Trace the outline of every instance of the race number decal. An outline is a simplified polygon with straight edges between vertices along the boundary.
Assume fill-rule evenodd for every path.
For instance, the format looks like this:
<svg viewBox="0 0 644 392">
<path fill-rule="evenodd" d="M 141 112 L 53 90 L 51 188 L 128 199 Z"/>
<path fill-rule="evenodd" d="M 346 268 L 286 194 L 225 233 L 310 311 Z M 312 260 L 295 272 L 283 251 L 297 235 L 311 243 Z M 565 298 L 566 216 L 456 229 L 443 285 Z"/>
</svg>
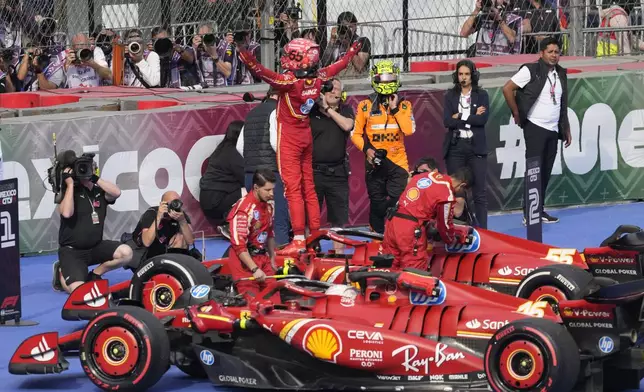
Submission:
<svg viewBox="0 0 644 392">
<path fill-rule="evenodd" d="M 540 211 L 540 201 L 538 189 L 532 188 L 528 190 L 529 210 L 529 225 L 533 225 L 538 224 L 541 218 Z"/>
<path fill-rule="evenodd" d="M 573 257 L 577 251 L 576 249 L 566 249 L 552 248 L 548 250 L 548 253 L 543 259 L 551 261 L 563 263 L 568 264 L 573 264 Z"/>
<path fill-rule="evenodd" d="M 545 301 L 533 302 L 535 301 L 527 301 L 518 308 L 516 312 L 527 315 L 532 317 L 543 318 L 545 315 L 545 310 L 549 303 Z"/>
</svg>

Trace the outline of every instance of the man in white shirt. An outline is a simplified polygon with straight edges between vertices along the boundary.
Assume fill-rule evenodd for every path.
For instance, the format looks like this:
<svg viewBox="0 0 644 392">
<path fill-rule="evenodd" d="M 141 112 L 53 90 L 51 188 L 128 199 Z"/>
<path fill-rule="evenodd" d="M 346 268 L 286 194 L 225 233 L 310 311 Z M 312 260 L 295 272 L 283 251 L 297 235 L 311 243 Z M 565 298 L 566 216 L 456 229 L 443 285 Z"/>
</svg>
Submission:
<svg viewBox="0 0 644 392">
<path fill-rule="evenodd" d="M 158 87 L 160 83 L 161 72 L 159 55 L 155 52 L 146 50 L 146 44 L 139 29 L 133 29 L 128 32 L 126 43 L 126 48 L 123 85 L 133 87 Z M 140 50 L 136 53 L 129 53 L 129 45 L 134 42 L 139 44 Z"/>
<path fill-rule="evenodd" d="M 526 148 L 526 160 L 536 157 L 541 159 L 541 168 L 542 186 L 541 199 L 545 201 L 546 197 L 546 191 L 558 149 L 558 140 L 565 140 L 565 147 L 569 147 L 571 143 L 570 126 L 567 115 L 568 101 L 567 78 L 567 70 L 558 65 L 560 54 L 560 48 L 557 38 L 549 37 L 541 41 L 540 50 L 540 59 L 535 63 L 522 65 L 517 73 L 503 86 L 503 93 L 515 121 L 523 130 Z M 547 223 L 554 223 L 560 220 L 542 211 L 542 222 Z M 526 224 L 525 207 L 525 202 L 523 223 Z"/>
<path fill-rule="evenodd" d="M 70 88 L 89 87 L 97 87 L 101 85 L 101 80 L 112 80 L 112 73 L 107 64 L 104 58 L 93 58 L 93 52 L 90 49 L 90 42 L 88 36 L 82 33 L 75 35 L 72 39 L 72 49 L 67 50 L 65 66 L 66 87 Z M 82 61 L 77 58 L 77 53 L 83 49 L 89 50 L 92 54 L 92 58 L 86 61 Z"/>
</svg>

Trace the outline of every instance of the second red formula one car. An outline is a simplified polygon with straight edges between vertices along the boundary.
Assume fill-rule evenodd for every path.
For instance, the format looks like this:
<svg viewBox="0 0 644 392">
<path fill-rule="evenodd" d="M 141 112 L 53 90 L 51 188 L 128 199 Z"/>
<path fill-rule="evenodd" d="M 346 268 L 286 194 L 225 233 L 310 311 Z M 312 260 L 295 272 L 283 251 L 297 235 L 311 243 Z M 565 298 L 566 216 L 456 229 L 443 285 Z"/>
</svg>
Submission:
<svg viewBox="0 0 644 392">
<path fill-rule="evenodd" d="M 406 389 L 473 391 L 517 391 L 567 392 L 587 383 L 592 372 L 603 371 L 605 381 L 613 387 L 632 376 L 635 384 L 611 389 L 637 388 L 641 370 L 624 368 L 620 363 L 630 357 L 639 327 L 644 280 L 604 287 L 596 281 L 582 288 L 585 299 L 561 302 L 559 307 L 436 278 L 422 271 L 373 271 L 349 273 L 349 280 L 363 289 L 299 278 L 274 281 L 250 303 L 200 286 L 195 287 L 181 297 L 189 307 L 152 314 L 133 306 L 110 307 L 106 281 L 89 282 L 73 292 L 66 307 L 83 309 L 93 305 L 99 311 L 83 330 L 64 336 L 49 332 L 26 339 L 17 349 L 10 361 L 9 370 L 12 374 L 60 373 L 69 367 L 65 355 L 78 350 L 83 370 L 95 385 L 104 390 L 142 391 L 158 382 L 172 363 L 192 376 L 207 375 L 214 384 L 249 388 L 315 390 L 401 390 Z M 588 324 L 588 329 L 574 331 L 567 328 L 571 323 Z M 89 296 L 94 302 L 76 301 Z"/>
</svg>

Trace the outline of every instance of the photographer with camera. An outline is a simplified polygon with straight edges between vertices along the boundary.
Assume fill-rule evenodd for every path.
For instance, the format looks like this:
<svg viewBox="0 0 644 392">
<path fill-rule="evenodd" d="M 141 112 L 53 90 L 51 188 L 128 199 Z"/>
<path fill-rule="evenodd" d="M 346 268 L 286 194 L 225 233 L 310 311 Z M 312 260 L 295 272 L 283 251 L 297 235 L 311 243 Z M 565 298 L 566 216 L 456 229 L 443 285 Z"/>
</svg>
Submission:
<svg viewBox="0 0 644 392">
<path fill-rule="evenodd" d="M 474 10 L 463 25 L 459 34 L 463 37 L 468 37 L 477 32 L 476 41 L 468 51 L 468 57 L 494 55 L 520 54 L 522 45 L 522 19 L 519 15 L 512 13 L 508 6 L 509 0 L 477 0 Z"/>
<path fill-rule="evenodd" d="M 366 155 L 366 181 L 370 202 L 370 211 L 369 222 L 372 230 L 383 234 L 387 209 L 396 204 L 408 181 L 408 161 L 403 137 L 412 135 L 416 129 L 411 103 L 397 94 L 400 85 L 400 69 L 392 61 L 384 60 L 375 64 L 370 71 L 371 84 L 376 93 L 358 104 L 355 126 L 350 138 L 356 147 Z"/>
<path fill-rule="evenodd" d="M 8 51 L 4 52 L 0 52 L 1 56 L 0 57 L 0 93 L 10 93 L 16 91 L 16 87 L 17 81 L 15 75 L 15 69 L 11 62 L 13 57 L 11 52 Z"/>
<path fill-rule="evenodd" d="M 313 139 L 313 170 L 315 187 L 321 210 L 323 204 L 326 200 L 328 222 L 334 227 L 342 227 L 348 222 L 349 210 L 349 165 L 347 153 L 347 142 L 354 125 L 354 113 L 351 107 L 344 104 L 346 93 L 339 79 L 334 78 L 324 83 L 322 87 L 320 98 L 309 114 Z M 341 248 L 341 244 L 334 242 L 334 246 Z"/>
<path fill-rule="evenodd" d="M 132 239 L 139 248 L 145 249 L 139 263 L 156 256 L 168 253 L 178 253 L 189 254 L 189 247 L 194 244 L 194 237 L 190 223 L 190 219 L 183 209 L 183 204 L 178 193 L 174 191 L 168 191 L 163 194 L 159 206 L 149 208 L 141 217 L 132 235 Z M 139 254 L 139 249 L 135 249 L 135 254 Z M 132 260 L 135 264 L 138 260 Z"/>
<path fill-rule="evenodd" d="M 299 21 L 301 18 L 302 10 L 297 6 L 292 7 L 287 7 L 283 12 L 279 14 L 279 25 L 275 30 L 276 38 L 279 43 L 280 52 L 283 52 L 283 49 L 287 43 L 296 38 L 302 38 L 299 29 Z"/>
<path fill-rule="evenodd" d="M 134 87 L 146 87 L 144 88 L 158 87 L 161 79 L 161 72 L 160 59 L 158 54 L 152 51 L 145 50 L 145 43 L 141 31 L 137 29 L 133 29 L 128 31 L 126 38 L 124 76 L 123 81 L 124 85 Z"/>
<path fill-rule="evenodd" d="M 60 202 L 58 209 L 60 213 L 59 246 L 59 260 L 54 263 L 53 287 L 57 290 L 63 289 L 69 293 L 86 281 L 97 280 L 105 273 L 126 265 L 132 259 L 132 249 L 128 246 L 115 241 L 103 240 L 103 233 L 108 204 L 114 204 L 122 192 L 118 186 L 98 177 L 95 170 L 94 154 L 84 154 L 78 159 L 74 151 L 68 150 L 58 155 L 58 165 L 51 169 L 50 176 L 55 177 L 54 181 L 50 180 Z M 88 275 L 88 266 L 98 264 Z"/>
<path fill-rule="evenodd" d="M 338 26 L 333 28 L 331 32 L 331 36 L 327 47 L 322 57 L 321 63 L 326 66 L 336 61 L 344 56 L 349 48 L 358 41 L 361 45 L 360 52 L 355 56 L 345 70 L 337 76 L 344 78 L 364 75 L 367 73 L 371 54 L 371 41 L 366 37 L 362 37 L 357 34 L 357 26 L 358 22 L 356 16 L 352 13 L 347 11 L 342 13 L 338 16 L 337 23 Z"/>
<path fill-rule="evenodd" d="M 250 23 L 240 20 L 234 23 L 228 32 L 232 32 L 233 43 L 232 44 L 232 70 L 231 74 L 226 80 L 226 85 L 244 85 L 258 83 L 262 81 L 261 77 L 255 75 L 240 56 L 240 48 L 243 48 L 251 54 L 258 62 L 261 57 L 261 45 L 252 39 L 251 28 Z M 225 55 L 228 56 L 228 50 Z M 228 36 L 226 40 L 228 43 Z"/>
<path fill-rule="evenodd" d="M 103 84 L 105 80 L 112 81 L 112 73 L 107 64 L 104 58 L 94 58 L 94 53 L 90 48 L 88 36 L 82 33 L 75 35 L 72 39 L 72 48 L 66 52 L 65 73 L 65 86 L 68 88 L 91 87 L 97 87 Z"/>
<path fill-rule="evenodd" d="M 164 26 L 154 28 L 151 33 L 153 44 L 153 51 L 157 53 L 160 59 L 161 71 L 160 87 L 174 88 L 189 87 L 200 85 L 201 81 L 197 64 L 195 52 L 191 46 L 185 47 L 179 43 L 180 39 L 170 39 L 170 28 Z"/>
<path fill-rule="evenodd" d="M 198 32 L 193 38 L 193 48 L 197 54 L 198 64 L 202 75 L 203 81 L 207 87 L 222 86 L 226 86 L 226 79 L 230 77 L 232 69 L 234 46 L 232 42 L 233 35 L 231 31 L 222 39 L 218 42 L 211 24 L 204 24 L 199 27 Z"/>
<path fill-rule="evenodd" d="M 16 77 L 18 81 L 17 87 L 18 91 L 37 91 L 41 89 L 49 90 L 59 88 L 65 80 L 64 70 L 65 52 L 63 51 L 57 54 L 53 54 L 49 48 L 41 49 L 32 44 L 27 47 L 18 66 Z"/>
</svg>

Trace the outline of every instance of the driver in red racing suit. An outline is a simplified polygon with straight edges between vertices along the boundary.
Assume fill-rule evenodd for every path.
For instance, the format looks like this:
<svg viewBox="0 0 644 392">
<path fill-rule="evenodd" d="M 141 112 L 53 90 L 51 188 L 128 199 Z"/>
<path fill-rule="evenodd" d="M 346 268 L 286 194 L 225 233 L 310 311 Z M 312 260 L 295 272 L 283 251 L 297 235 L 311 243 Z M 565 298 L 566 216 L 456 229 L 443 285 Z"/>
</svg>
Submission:
<svg viewBox="0 0 644 392">
<path fill-rule="evenodd" d="M 242 293 L 247 300 L 265 288 L 266 277 L 274 275 L 275 251 L 275 244 L 273 228 L 273 208 L 268 202 L 273 199 L 273 195 L 276 179 L 272 171 L 265 169 L 258 169 L 253 176 L 253 190 L 234 204 L 227 218 L 230 229 L 231 252 L 229 258 L 229 264 L 237 292 Z M 237 281 L 241 279 L 247 279 L 253 276 L 254 280 Z"/>
<path fill-rule="evenodd" d="M 471 180 L 471 174 L 465 168 L 458 171 L 450 177 L 436 172 L 423 172 L 412 177 L 396 206 L 388 212 L 382 248 L 382 254 L 390 254 L 394 256 L 393 269 L 414 268 L 425 271 L 429 269 L 429 257 L 427 252 L 428 244 L 426 224 L 434 220 L 442 240 L 445 244 L 465 243 L 468 237 L 469 227 L 454 225 L 453 221 L 454 205 L 456 201 L 455 194 L 459 190 L 467 187 Z"/>
<path fill-rule="evenodd" d="M 284 184 L 294 238 L 293 242 L 280 250 L 281 254 L 288 255 L 297 253 L 305 248 L 305 229 L 307 216 L 311 234 L 320 229 L 320 209 L 315 188 L 312 164 L 312 133 L 310 127 L 309 113 L 320 95 L 322 84 L 346 68 L 353 57 L 359 52 L 361 44 L 357 41 L 338 62 L 318 70 L 320 50 L 318 45 L 308 39 L 296 39 L 289 42 L 284 49 L 286 54 L 281 59 L 282 68 L 286 70 L 282 75 L 262 66 L 253 55 L 241 45 L 239 53 L 240 59 L 255 76 L 260 78 L 279 91 L 277 114 L 277 157 L 278 169 Z"/>
</svg>

